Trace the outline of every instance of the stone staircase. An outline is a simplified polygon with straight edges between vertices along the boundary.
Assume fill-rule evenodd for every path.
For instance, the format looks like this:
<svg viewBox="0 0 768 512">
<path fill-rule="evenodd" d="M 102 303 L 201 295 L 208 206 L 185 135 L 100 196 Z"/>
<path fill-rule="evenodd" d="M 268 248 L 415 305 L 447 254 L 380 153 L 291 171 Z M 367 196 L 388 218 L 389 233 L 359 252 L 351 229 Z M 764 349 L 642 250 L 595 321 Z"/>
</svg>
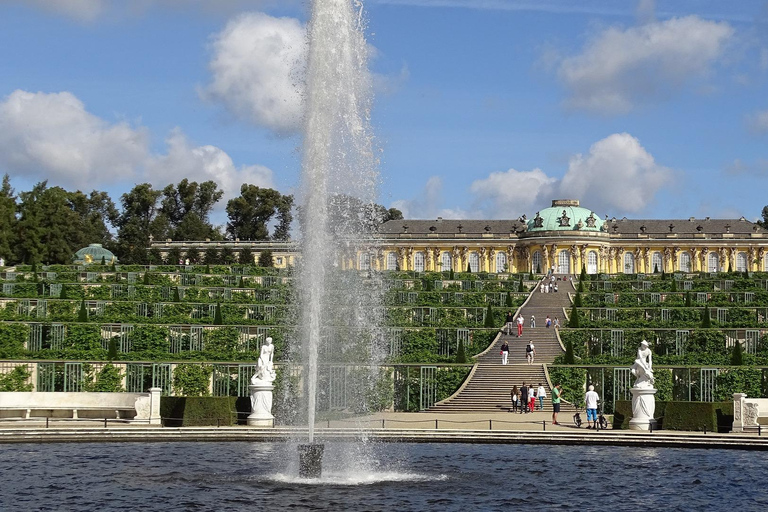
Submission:
<svg viewBox="0 0 768 512">
<path fill-rule="evenodd" d="M 555 293 L 541 293 L 537 285 L 526 304 L 521 309 L 525 322 L 522 338 L 517 337 L 516 327 L 511 335 L 501 334 L 492 347 L 476 357 L 476 364 L 468 381 L 457 393 L 427 410 L 431 412 L 459 413 L 478 412 L 506 412 L 511 408 L 510 391 L 513 385 L 520 387 L 523 383 L 537 387 L 541 382 L 547 390 L 547 398 L 544 404 L 544 411 L 552 411 L 551 390 L 546 380 L 543 363 L 552 363 L 563 351 L 558 341 L 553 327 L 545 328 L 545 319 L 548 314 L 553 321 L 558 316 L 562 327 L 566 322 L 564 312 L 571 304 L 568 294 L 575 292 L 570 276 L 568 282 L 558 281 L 559 292 Z M 525 348 L 529 340 L 534 342 L 536 353 L 534 364 L 527 364 Z M 501 364 L 500 347 L 505 339 L 509 343 L 510 352 L 507 366 Z M 562 404 L 561 408 L 563 412 L 574 410 L 569 404 Z M 529 327 L 532 314 L 536 319 L 536 328 Z"/>
</svg>

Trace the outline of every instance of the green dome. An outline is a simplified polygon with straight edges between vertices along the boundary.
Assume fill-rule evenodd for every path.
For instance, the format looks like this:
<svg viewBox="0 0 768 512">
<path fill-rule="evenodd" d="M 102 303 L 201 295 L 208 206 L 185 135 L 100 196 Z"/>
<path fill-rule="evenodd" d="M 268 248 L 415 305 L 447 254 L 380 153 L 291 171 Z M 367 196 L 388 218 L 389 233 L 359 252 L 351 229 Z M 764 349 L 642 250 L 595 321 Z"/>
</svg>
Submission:
<svg viewBox="0 0 768 512">
<path fill-rule="evenodd" d="M 553 231 L 583 231 L 598 232 L 603 231 L 604 221 L 592 211 L 588 209 L 580 207 L 578 200 L 553 200 L 551 207 L 543 209 L 536 213 L 533 219 L 527 221 L 528 232 Z"/>
<path fill-rule="evenodd" d="M 89 246 L 76 251 L 74 261 L 78 264 L 100 264 L 103 260 L 108 264 L 116 263 L 117 259 L 111 251 L 103 248 L 101 244 L 90 244 Z"/>
</svg>

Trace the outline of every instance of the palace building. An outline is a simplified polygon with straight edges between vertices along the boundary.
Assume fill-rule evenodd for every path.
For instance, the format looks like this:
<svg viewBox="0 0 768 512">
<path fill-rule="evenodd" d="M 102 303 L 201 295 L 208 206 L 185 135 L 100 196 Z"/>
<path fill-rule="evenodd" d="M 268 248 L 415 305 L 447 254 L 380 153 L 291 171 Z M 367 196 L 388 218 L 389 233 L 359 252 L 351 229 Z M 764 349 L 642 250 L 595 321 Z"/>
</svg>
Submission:
<svg viewBox="0 0 768 512">
<path fill-rule="evenodd" d="M 768 231 L 743 217 L 739 219 L 653 219 L 601 218 L 593 211 L 580 205 L 578 200 L 553 200 L 551 207 L 538 211 L 530 218 L 522 217 L 516 220 L 407 220 L 389 221 L 381 226 L 382 246 L 375 254 L 358 253 L 357 267 L 361 269 L 431 271 L 464 271 L 469 267 L 472 272 L 545 272 L 552 268 L 558 273 L 579 273 L 583 265 L 589 274 L 602 273 L 636 273 L 669 272 L 768 271 Z"/>
<path fill-rule="evenodd" d="M 594 211 L 580 206 L 578 199 L 552 200 L 552 206 L 515 220 L 457 220 L 449 219 L 423 220 L 407 219 L 386 222 L 379 227 L 380 239 L 375 249 L 362 249 L 351 246 L 339 257 L 341 267 L 363 270 L 442 271 L 464 271 L 497 273 L 534 272 L 579 273 L 583 265 L 588 274 L 676 272 L 768 271 L 768 230 L 742 217 L 738 219 L 654 219 L 602 218 Z M 164 254 L 174 247 L 184 252 L 192 246 L 201 251 L 211 247 L 219 249 L 226 247 L 238 252 L 248 245 L 256 258 L 261 250 L 271 250 L 277 267 L 291 266 L 300 255 L 294 243 L 235 241 L 178 242 L 168 241 L 151 243 Z"/>
</svg>

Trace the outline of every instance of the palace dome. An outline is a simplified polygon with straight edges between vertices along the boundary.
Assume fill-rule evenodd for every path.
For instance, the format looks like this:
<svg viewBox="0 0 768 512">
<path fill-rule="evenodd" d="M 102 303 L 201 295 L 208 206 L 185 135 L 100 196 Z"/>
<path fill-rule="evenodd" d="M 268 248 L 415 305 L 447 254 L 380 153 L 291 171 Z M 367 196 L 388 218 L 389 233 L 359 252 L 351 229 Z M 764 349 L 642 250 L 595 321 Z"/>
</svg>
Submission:
<svg viewBox="0 0 768 512">
<path fill-rule="evenodd" d="M 77 264 L 100 264 L 104 260 L 106 264 L 116 263 L 118 258 L 110 251 L 102 247 L 102 244 L 90 244 L 89 246 L 81 249 L 75 253 L 74 262 Z"/>
<path fill-rule="evenodd" d="M 552 206 L 541 210 L 531 219 L 527 220 L 527 232 L 533 232 L 556 231 L 579 231 L 598 232 L 603 231 L 604 221 L 592 211 L 588 209 L 580 207 L 578 200 L 561 200 L 552 200 Z"/>
</svg>

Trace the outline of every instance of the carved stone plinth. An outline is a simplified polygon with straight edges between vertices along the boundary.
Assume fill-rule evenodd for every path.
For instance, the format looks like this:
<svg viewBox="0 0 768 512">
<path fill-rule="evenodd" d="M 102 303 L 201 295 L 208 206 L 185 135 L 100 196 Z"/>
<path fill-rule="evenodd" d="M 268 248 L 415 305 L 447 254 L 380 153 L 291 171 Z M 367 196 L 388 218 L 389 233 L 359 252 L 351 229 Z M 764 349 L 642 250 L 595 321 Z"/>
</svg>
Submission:
<svg viewBox="0 0 768 512">
<path fill-rule="evenodd" d="M 247 417 L 247 425 L 257 427 L 270 428 L 274 427 L 274 417 L 271 413 L 272 405 L 272 401 L 274 386 L 266 382 L 262 384 L 261 383 L 249 385 L 249 389 L 251 396 L 252 413 Z"/>
<path fill-rule="evenodd" d="M 629 428 L 633 430 L 649 430 L 651 422 L 655 422 L 654 418 L 655 408 L 655 395 L 658 390 L 651 387 L 634 387 L 630 389 L 632 396 L 632 418 L 629 422 Z"/>
</svg>

